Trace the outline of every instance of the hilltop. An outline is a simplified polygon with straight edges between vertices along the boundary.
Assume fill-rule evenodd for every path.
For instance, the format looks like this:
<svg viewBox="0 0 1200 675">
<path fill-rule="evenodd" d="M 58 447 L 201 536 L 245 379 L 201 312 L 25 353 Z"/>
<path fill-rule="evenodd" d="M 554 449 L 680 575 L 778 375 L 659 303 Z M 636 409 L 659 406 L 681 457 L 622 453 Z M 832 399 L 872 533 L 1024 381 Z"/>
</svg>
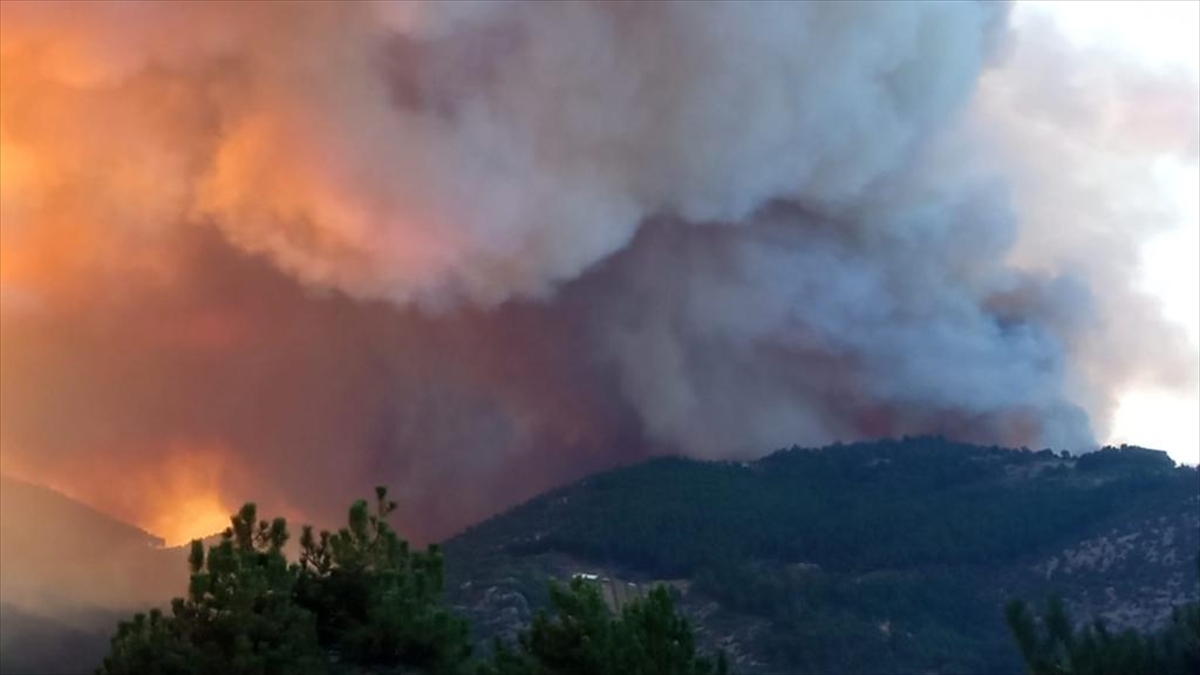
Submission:
<svg viewBox="0 0 1200 675">
<path fill-rule="evenodd" d="M 738 670 L 805 672 L 1020 672 L 1020 662 L 1003 621 L 1002 604 L 1014 596 L 1039 601 L 1048 593 L 1061 593 L 1077 618 L 1104 616 L 1115 626 L 1153 627 L 1165 620 L 1173 604 L 1197 597 L 1197 555 L 1200 550 L 1200 481 L 1196 468 L 1176 466 L 1164 453 L 1135 447 L 1110 448 L 1082 456 L 975 446 L 924 438 L 781 451 L 754 462 L 707 462 L 667 457 L 597 475 L 533 500 L 470 529 L 446 543 L 451 600 L 473 617 L 480 640 L 511 635 L 544 600 L 543 578 L 593 574 L 613 605 L 659 581 L 676 587 L 706 646 L 726 649 Z"/>
</svg>

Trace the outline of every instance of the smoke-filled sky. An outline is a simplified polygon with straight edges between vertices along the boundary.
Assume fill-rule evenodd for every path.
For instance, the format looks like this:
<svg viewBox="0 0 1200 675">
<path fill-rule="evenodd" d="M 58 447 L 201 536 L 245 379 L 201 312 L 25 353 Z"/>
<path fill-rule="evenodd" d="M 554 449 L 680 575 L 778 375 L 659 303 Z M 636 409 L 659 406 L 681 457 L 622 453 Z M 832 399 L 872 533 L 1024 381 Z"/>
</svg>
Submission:
<svg viewBox="0 0 1200 675">
<path fill-rule="evenodd" d="M 1129 390 L 1195 391 L 1197 356 L 1186 332 L 1144 288 L 1139 244 L 1171 228 L 1180 217 L 1155 166 L 1195 167 L 1200 149 L 1195 71 L 1145 66 L 1117 51 L 1077 48 L 1048 21 L 1014 21 L 1002 3 L 129 3 L 4 3 L 0 7 L 0 318 L 0 451 L 4 470 L 50 485 L 175 541 L 220 528 L 229 506 L 254 497 L 269 510 L 323 520 L 379 482 L 402 495 L 404 530 L 419 539 L 437 538 L 546 488 L 595 470 L 661 453 L 748 459 L 784 446 L 933 432 L 969 441 L 1086 451 L 1109 438 L 1117 404 Z"/>
<path fill-rule="evenodd" d="M 1073 2 L 1022 2 L 1015 7 L 1014 21 L 1037 20 L 1049 13 L 1076 49 L 1118 51 L 1144 68 L 1187 68 L 1195 77 L 1200 75 L 1200 3 L 1162 0 L 1135 2 L 1113 2 L 1105 0 L 1081 0 Z M 1178 218 L 1174 227 L 1141 241 L 1141 286 L 1159 301 L 1167 317 L 1184 325 L 1190 335 L 1193 353 L 1200 354 L 1200 189 L 1200 172 L 1195 162 L 1157 161 L 1152 170 L 1169 189 L 1170 207 Z M 1128 390 L 1122 396 L 1112 423 L 1112 442 L 1136 442 L 1166 449 L 1178 460 L 1195 465 L 1200 459 L 1200 391 L 1195 383 L 1189 395 L 1181 396 L 1179 391 L 1157 391 L 1152 388 Z"/>
</svg>

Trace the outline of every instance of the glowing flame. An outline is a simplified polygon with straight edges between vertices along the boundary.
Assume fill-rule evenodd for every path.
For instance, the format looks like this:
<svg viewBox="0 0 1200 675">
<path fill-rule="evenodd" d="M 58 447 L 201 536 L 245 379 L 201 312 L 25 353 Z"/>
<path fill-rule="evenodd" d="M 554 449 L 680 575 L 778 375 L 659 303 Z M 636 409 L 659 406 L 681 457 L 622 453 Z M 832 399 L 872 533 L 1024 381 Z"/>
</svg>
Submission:
<svg viewBox="0 0 1200 675">
<path fill-rule="evenodd" d="M 229 474 L 229 449 L 220 444 L 175 443 L 169 444 L 158 456 L 160 460 L 136 465 L 128 465 L 118 461 L 73 462 L 70 466 L 34 467 L 22 462 L 18 453 L 8 452 L 1 455 L 0 470 L 15 477 L 48 487 L 161 538 L 167 546 L 177 546 L 221 532 L 229 525 L 230 514 L 236 511 L 235 501 L 226 497 L 225 482 Z M 115 453 L 96 452 L 93 457 L 112 457 Z M 141 457 L 156 456 L 150 453 L 140 453 Z"/>
<path fill-rule="evenodd" d="M 139 519 L 139 525 L 164 539 L 169 546 L 183 544 L 195 538 L 201 538 L 222 531 L 229 523 L 229 515 L 234 511 L 222 496 L 220 478 L 223 467 L 219 454 L 202 448 L 198 451 L 169 453 L 167 461 L 154 471 L 154 476 L 138 483 L 140 489 L 146 490 L 151 498 L 150 511 Z"/>
</svg>

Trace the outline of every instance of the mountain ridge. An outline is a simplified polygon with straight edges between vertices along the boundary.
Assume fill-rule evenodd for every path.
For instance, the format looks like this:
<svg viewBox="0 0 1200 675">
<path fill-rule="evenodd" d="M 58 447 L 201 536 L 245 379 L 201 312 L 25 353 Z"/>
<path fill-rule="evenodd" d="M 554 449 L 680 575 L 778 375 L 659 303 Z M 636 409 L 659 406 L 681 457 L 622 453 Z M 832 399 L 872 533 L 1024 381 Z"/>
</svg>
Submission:
<svg viewBox="0 0 1200 675">
<path fill-rule="evenodd" d="M 622 595 L 614 589 L 665 581 L 676 588 L 706 647 L 726 649 L 739 669 L 766 672 L 1020 672 L 1021 666 L 1002 621 L 1002 603 L 1016 596 L 1036 601 L 1060 591 L 1079 619 L 1103 615 L 1113 626 L 1151 627 L 1167 619 L 1172 603 L 1197 597 L 1196 558 L 1200 545 L 1200 489 L 1195 467 L 1177 467 L 1164 453 L 1128 445 L 1079 456 L 966 445 L 932 437 L 781 450 L 754 462 L 710 462 L 666 457 L 592 476 L 539 497 L 464 531 L 445 544 L 451 601 L 472 617 L 482 644 L 495 635 L 507 639 L 545 601 L 538 579 L 586 574 L 606 579 L 613 603 Z"/>
<path fill-rule="evenodd" d="M 1117 626 L 1150 627 L 1162 622 L 1173 603 L 1198 597 L 1195 558 L 1200 548 L 1200 475 L 1194 467 L 1178 467 L 1163 453 L 1130 446 L 1079 456 L 958 444 L 933 437 L 782 450 L 752 462 L 711 462 L 667 456 L 589 476 L 513 507 L 445 541 L 448 601 L 471 619 L 481 647 L 493 637 L 510 640 L 546 600 L 546 579 L 580 575 L 602 585 L 606 601 L 615 608 L 660 583 L 668 584 L 695 625 L 701 645 L 724 650 L 737 670 L 749 672 L 1018 672 L 1021 666 L 1002 623 L 1000 604 L 1016 596 L 1039 602 L 1048 592 L 1061 592 L 1078 620 L 1101 615 Z M 183 549 L 156 548 L 152 535 L 122 523 L 87 528 L 80 514 L 102 523 L 112 519 L 57 492 L 5 477 L 0 494 L 8 507 L 31 495 L 41 517 L 26 521 L 9 507 L 3 523 L 5 583 L 17 572 L 38 571 L 44 585 L 65 591 L 71 603 L 46 603 L 46 595 L 5 593 L 0 608 L 0 672 L 87 672 L 102 653 L 121 609 L 103 610 L 117 594 L 129 610 L 163 604 L 186 583 Z M 109 532 L 75 547 L 45 533 Z M 43 500 L 72 502 L 48 507 Z"/>
</svg>

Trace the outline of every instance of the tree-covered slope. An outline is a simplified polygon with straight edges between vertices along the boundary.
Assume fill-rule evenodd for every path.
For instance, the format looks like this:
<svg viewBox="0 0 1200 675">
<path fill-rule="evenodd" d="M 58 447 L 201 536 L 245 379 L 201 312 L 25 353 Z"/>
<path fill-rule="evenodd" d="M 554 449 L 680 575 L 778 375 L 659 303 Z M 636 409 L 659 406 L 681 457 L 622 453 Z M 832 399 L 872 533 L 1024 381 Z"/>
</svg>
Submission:
<svg viewBox="0 0 1200 675">
<path fill-rule="evenodd" d="M 1115 627 L 1149 628 L 1167 621 L 1172 606 L 1198 597 L 1196 556 L 1200 548 L 1200 476 L 1194 468 L 1177 467 L 1162 453 L 1135 448 L 1110 449 L 1073 459 L 1053 453 L 984 448 L 926 438 L 778 452 L 757 462 L 715 463 L 665 458 L 597 475 L 528 502 L 476 526 L 444 544 L 449 602 L 472 620 L 480 645 L 493 636 L 512 638 L 548 600 L 546 577 L 593 576 L 610 608 L 646 597 L 654 582 L 667 582 L 696 626 L 700 649 L 724 651 L 734 672 L 1018 672 L 1022 663 L 1004 622 L 1004 604 L 1015 597 L 1039 603 L 1050 593 L 1062 593 L 1073 617 L 1082 622 L 1103 615 Z M 115 619 L 95 608 L 111 605 L 113 595 L 136 605 L 163 604 L 186 579 L 183 550 L 155 548 L 153 539 L 48 491 L 5 480 L 0 645 L 0 672 L 90 670 Z"/>
<path fill-rule="evenodd" d="M 1195 558 L 1200 550 L 1200 484 L 1195 468 L 1176 468 L 1165 454 L 1136 448 L 1109 449 L 1081 457 L 963 445 L 936 439 L 904 439 L 807 450 L 795 448 L 749 463 L 660 459 L 598 475 L 539 498 L 466 531 L 445 545 L 453 600 L 474 615 L 480 634 L 509 633 L 544 599 L 538 578 L 586 573 L 608 578 L 614 603 L 651 580 L 673 580 L 700 625 L 702 639 L 728 650 L 742 669 L 817 672 L 1016 672 L 1021 666 L 1002 619 L 1005 599 L 1061 592 L 1087 616 L 1104 613 L 1118 624 L 1148 626 L 1167 618 L 1171 603 L 1197 595 Z"/>
</svg>

